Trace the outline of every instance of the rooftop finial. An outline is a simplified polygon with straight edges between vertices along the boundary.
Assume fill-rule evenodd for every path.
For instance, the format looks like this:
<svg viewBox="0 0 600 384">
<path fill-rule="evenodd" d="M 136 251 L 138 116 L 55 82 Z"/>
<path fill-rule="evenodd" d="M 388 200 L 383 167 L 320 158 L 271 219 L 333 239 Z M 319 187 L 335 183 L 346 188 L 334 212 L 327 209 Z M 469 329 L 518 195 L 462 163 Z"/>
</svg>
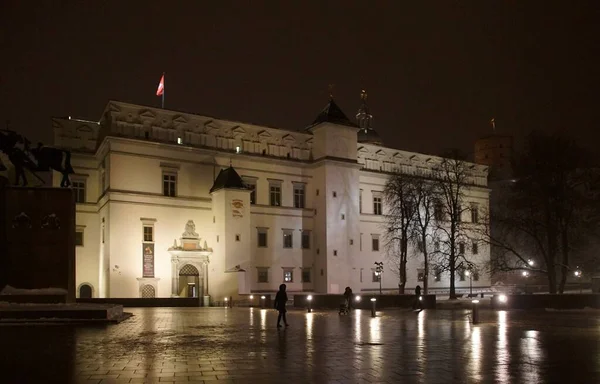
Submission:
<svg viewBox="0 0 600 384">
<path fill-rule="evenodd" d="M 361 92 L 361 100 L 367 100 L 367 91 L 363 89 Z"/>
<path fill-rule="evenodd" d="M 492 118 L 490 121 L 490 123 L 494 132 L 496 131 L 496 127 L 495 118 Z"/>
<path fill-rule="evenodd" d="M 335 85 L 336 84 L 329 84 L 328 88 L 329 90 L 329 94 L 330 100 L 333 100 L 333 92 Z"/>
</svg>

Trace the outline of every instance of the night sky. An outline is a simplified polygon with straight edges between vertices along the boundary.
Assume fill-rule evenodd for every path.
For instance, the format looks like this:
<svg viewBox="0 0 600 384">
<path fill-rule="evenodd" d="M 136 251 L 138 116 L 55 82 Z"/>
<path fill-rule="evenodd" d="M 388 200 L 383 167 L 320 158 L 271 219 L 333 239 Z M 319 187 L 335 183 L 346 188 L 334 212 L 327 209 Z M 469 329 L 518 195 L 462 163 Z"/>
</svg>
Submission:
<svg viewBox="0 0 600 384">
<path fill-rule="evenodd" d="M 328 84 L 335 83 L 334 98 L 347 115 L 353 118 L 360 103 L 360 89 L 367 89 L 375 127 L 387 146 L 435 154 L 453 146 L 472 153 L 474 139 L 491 133 L 490 118 L 496 117 L 497 132 L 521 135 L 530 129 L 567 130 L 580 140 L 595 147 L 600 139 L 595 112 L 598 108 L 599 77 L 600 15 L 594 1 L 327 1 L 294 2 L 264 1 L 30 1 L 2 0 L 0 10 L 0 120 L 11 120 L 11 128 L 24 133 L 34 141 L 52 142 L 51 116 L 68 116 L 97 120 L 109 99 L 159 107 L 161 98 L 154 96 L 162 71 L 166 72 L 166 108 L 288 129 L 300 129 L 311 123 L 328 100 Z"/>
</svg>

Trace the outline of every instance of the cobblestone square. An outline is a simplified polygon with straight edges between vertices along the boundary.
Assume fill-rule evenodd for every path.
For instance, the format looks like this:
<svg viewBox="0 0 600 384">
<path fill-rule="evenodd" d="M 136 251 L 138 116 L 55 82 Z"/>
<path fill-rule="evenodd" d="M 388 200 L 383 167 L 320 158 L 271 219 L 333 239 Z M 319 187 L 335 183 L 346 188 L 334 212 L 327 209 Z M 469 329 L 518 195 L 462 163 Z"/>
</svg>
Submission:
<svg viewBox="0 0 600 384">
<path fill-rule="evenodd" d="M 107 326 L 39 325 L 0 326 L 2 383 L 291 383 L 600 383 L 600 317 L 597 313 L 507 312 L 481 311 L 481 324 L 471 325 L 469 310 L 428 310 L 418 313 L 398 309 L 379 312 L 372 319 L 370 311 L 354 311 L 346 317 L 331 311 L 307 312 L 295 309 L 288 312 L 289 328 L 276 328 L 276 311 L 242 308 L 149 308 L 145 309 L 129 309 L 135 316 L 120 324 Z"/>
</svg>

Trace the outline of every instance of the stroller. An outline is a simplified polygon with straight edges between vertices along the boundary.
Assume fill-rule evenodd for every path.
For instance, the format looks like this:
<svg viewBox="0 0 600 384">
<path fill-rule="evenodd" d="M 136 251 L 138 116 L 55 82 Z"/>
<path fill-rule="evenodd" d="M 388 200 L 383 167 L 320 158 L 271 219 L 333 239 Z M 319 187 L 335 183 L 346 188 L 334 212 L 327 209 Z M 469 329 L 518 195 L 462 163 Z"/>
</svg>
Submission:
<svg viewBox="0 0 600 384">
<path fill-rule="evenodd" d="M 349 306 L 348 299 L 346 298 L 344 298 L 342 302 L 341 304 L 340 302 L 339 315 L 345 314 L 343 315 L 348 315 L 350 311 L 349 310 Z"/>
</svg>

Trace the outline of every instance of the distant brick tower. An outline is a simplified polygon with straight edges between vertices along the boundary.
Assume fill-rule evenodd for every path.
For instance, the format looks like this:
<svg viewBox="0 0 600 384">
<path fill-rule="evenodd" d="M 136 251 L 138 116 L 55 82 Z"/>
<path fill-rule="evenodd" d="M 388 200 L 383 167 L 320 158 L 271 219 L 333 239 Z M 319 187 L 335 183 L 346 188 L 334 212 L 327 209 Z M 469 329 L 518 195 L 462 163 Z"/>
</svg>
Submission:
<svg viewBox="0 0 600 384">
<path fill-rule="evenodd" d="M 491 119 L 491 123 L 493 130 L 493 134 L 482 137 L 475 142 L 474 154 L 476 163 L 489 166 L 490 167 L 489 180 L 503 180 L 512 178 L 512 166 L 511 162 L 513 154 L 513 136 L 497 134 L 496 131 L 495 119 Z"/>
</svg>

